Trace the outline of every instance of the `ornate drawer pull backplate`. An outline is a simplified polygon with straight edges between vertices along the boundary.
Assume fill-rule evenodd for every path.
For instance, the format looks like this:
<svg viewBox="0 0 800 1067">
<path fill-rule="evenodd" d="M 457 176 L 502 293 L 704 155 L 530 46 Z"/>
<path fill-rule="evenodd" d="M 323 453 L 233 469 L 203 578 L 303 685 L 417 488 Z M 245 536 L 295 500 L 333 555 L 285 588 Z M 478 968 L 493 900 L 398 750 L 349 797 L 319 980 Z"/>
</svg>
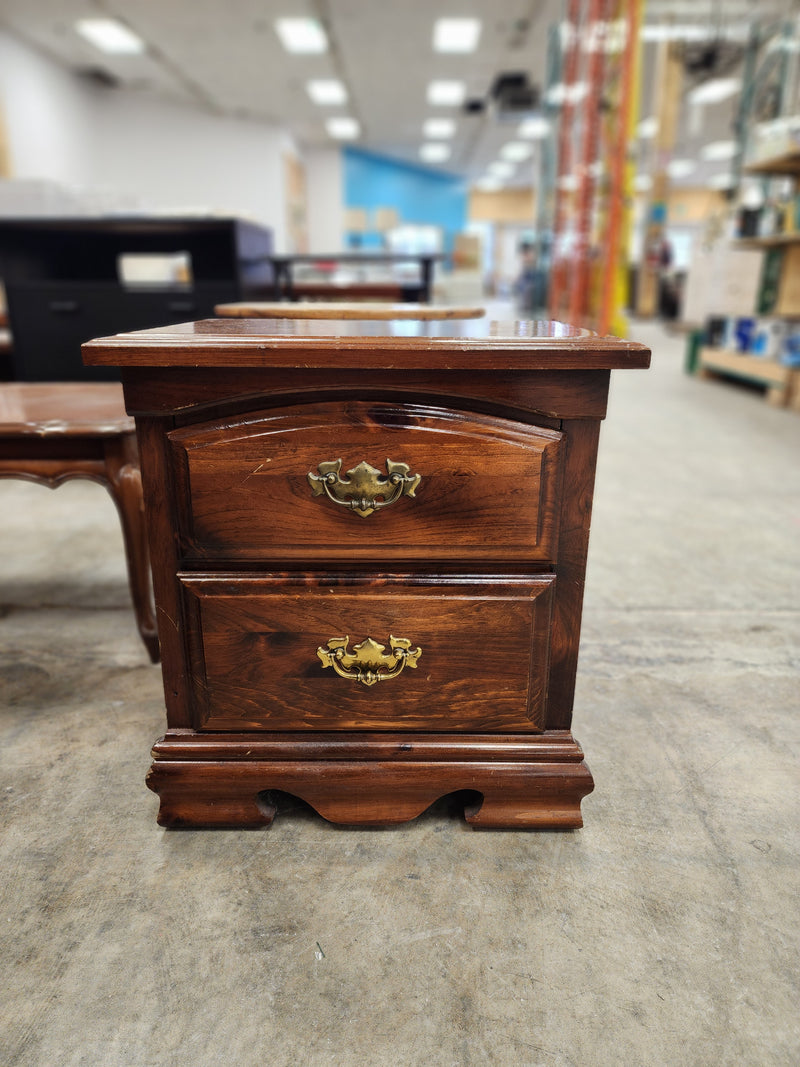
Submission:
<svg viewBox="0 0 800 1067">
<path fill-rule="evenodd" d="M 329 638 L 325 647 L 318 647 L 317 654 L 324 667 L 332 667 L 341 677 L 357 681 L 368 687 L 382 681 L 397 677 L 406 665 L 415 669 L 422 652 L 421 648 L 411 649 L 411 640 L 389 635 L 390 652 L 386 654 L 386 646 L 375 641 L 369 637 L 353 647 L 352 652 L 348 651 L 349 636 Z"/>
<path fill-rule="evenodd" d="M 364 461 L 346 472 L 345 478 L 341 476 L 342 459 L 319 462 L 317 475 L 310 471 L 307 476 L 314 496 L 319 496 L 324 492 L 331 501 L 349 509 L 362 517 L 367 517 L 375 511 L 388 506 L 404 495 L 413 498 L 421 480 L 421 474 L 411 475 L 408 464 L 386 460 L 386 476 Z"/>
</svg>

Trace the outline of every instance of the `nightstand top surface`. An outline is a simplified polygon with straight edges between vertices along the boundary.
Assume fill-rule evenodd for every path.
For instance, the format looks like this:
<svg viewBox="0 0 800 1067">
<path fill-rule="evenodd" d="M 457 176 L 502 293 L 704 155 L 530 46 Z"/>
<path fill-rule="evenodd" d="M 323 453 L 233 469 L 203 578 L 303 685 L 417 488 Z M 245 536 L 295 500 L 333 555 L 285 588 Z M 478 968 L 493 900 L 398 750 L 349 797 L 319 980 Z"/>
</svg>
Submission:
<svg viewBox="0 0 800 1067">
<path fill-rule="evenodd" d="M 162 366 L 191 367 L 372 367 L 376 369 L 494 369 L 499 370 L 644 368 L 650 365 L 650 350 L 640 343 L 599 335 L 564 323 L 546 320 L 489 320 L 399 321 L 258 319 L 207 319 L 87 341 L 82 350 L 85 364 L 130 367 Z"/>
</svg>

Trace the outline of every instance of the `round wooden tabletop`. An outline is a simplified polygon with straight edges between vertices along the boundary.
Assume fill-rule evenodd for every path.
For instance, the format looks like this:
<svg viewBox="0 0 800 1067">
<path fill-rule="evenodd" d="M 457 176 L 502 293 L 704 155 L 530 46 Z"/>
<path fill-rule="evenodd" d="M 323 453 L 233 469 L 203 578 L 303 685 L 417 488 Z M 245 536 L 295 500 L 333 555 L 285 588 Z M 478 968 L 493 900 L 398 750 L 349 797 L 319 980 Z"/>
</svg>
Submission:
<svg viewBox="0 0 800 1067">
<path fill-rule="evenodd" d="M 474 305 L 432 305 L 416 303 L 294 302 L 244 302 L 220 304 L 215 307 L 216 315 L 222 317 L 303 319 L 379 320 L 436 320 L 481 318 L 486 314 L 485 308 Z"/>
</svg>

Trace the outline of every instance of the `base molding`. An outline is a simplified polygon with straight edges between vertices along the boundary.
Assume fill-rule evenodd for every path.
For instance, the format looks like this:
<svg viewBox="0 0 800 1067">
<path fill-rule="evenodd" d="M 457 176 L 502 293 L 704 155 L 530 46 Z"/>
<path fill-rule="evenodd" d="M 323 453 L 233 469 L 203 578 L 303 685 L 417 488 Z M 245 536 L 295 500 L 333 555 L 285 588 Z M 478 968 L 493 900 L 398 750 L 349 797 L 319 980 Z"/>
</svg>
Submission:
<svg viewBox="0 0 800 1067">
<path fill-rule="evenodd" d="M 479 792 L 483 798 L 465 806 L 465 820 L 475 827 L 514 829 L 569 829 L 582 827 L 580 801 L 595 788 L 581 749 L 569 731 L 548 731 L 538 735 L 508 736 L 366 735 L 230 735 L 172 731 L 156 743 L 146 785 L 160 796 L 159 824 L 173 828 L 251 828 L 271 825 L 276 811 L 262 795 L 274 789 L 298 796 L 330 822 L 348 825 L 385 826 L 413 820 L 444 795 L 463 790 Z"/>
</svg>

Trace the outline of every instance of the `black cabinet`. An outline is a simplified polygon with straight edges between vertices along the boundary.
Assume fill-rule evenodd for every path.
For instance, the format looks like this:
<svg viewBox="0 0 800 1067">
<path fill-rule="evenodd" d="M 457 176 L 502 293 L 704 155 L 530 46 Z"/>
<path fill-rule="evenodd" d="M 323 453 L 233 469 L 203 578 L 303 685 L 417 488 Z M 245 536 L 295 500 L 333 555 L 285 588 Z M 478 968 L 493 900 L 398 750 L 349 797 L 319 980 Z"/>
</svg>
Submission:
<svg viewBox="0 0 800 1067">
<path fill-rule="evenodd" d="M 272 231 L 235 219 L 76 218 L 72 219 L 0 219 L 0 279 L 4 280 L 13 345 L 10 376 L 25 381 L 112 379 L 119 377 L 114 369 L 83 367 L 79 345 L 94 337 L 213 317 L 215 304 L 257 297 L 273 285 Z M 142 281 L 137 265 L 171 260 L 182 267 L 171 280 Z"/>
</svg>

